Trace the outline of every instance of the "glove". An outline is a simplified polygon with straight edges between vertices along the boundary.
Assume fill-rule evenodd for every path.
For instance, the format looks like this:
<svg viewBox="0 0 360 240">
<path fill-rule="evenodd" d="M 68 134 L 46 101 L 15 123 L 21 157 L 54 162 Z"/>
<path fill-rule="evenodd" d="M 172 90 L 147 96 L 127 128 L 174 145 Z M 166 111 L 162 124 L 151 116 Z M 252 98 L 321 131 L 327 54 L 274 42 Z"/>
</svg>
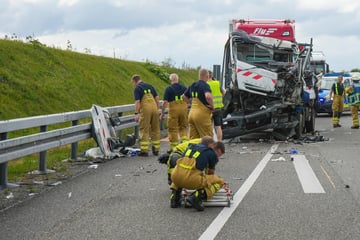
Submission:
<svg viewBox="0 0 360 240">
<path fill-rule="evenodd" d="M 348 94 L 350 94 L 354 91 L 353 86 L 350 86 L 346 88 L 345 92 Z"/>
<path fill-rule="evenodd" d="M 170 154 L 168 153 L 163 153 L 165 154 L 161 154 L 158 158 L 159 163 L 166 164 L 167 164 L 167 162 L 169 158 Z"/>
</svg>

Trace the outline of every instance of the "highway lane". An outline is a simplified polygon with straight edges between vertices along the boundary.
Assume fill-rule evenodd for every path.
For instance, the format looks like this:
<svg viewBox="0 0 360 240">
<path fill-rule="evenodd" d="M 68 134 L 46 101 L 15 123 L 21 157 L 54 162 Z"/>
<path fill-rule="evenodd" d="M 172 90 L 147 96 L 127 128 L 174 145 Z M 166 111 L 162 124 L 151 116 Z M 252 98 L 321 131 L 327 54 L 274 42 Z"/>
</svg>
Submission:
<svg viewBox="0 0 360 240">
<path fill-rule="evenodd" d="M 156 157 L 142 158 L 137 157 L 117 159 L 99 165 L 97 169 L 89 169 L 87 172 L 25 202 L 0 213 L 0 239 L 198 239 L 208 233 L 214 239 L 356 239 L 360 236 L 359 157 L 360 130 L 350 130 L 351 117 L 347 115 L 342 118 L 343 128 L 332 129 L 330 117 L 317 117 L 316 130 L 330 141 L 305 143 L 293 142 L 277 142 L 269 139 L 267 135 L 253 137 L 245 136 L 240 141 L 226 144 L 227 152 L 220 160 L 217 170 L 218 174 L 224 177 L 234 192 L 234 202 L 230 208 L 207 207 L 204 212 L 198 212 L 193 209 L 170 209 L 169 204 L 169 191 L 166 179 L 166 166 L 158 163 Z M 312 186 L 317 180 L 303 181 L 300 176 L 308 173 L 317 179 L 324 192 L 309 193 L 304 190 L 304 185 Z M 308 167 L 296 167 L 295 161 L 307 161 Z M 162 142 L 165 150 L 168 143 Z M 295 149 L 298 154 L 291 154 Z"/>
</svg>

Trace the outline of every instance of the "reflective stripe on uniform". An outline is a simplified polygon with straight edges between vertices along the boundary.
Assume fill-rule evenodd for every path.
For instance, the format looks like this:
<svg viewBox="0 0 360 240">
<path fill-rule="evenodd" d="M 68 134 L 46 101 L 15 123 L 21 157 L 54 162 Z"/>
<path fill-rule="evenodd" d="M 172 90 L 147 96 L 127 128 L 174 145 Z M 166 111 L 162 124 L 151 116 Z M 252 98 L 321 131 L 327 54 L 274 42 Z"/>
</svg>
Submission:
<svg viewBox="0 0 360 240">
<path fill-rule="evenodd" d="M 192 154 L 192 158 L 197 159 L 199 157 L 200 153 L 199 151 L 195 151 L 193 155 Z M 188 149 L 185 154 L 186 157 L 190 157 L 191 152 L 193 152 L 193 150 L 192 149 Z"/>
<path fill-rule="evenodd" d="M 179 167 L 181 167 L 185 169 L 191 170 L 194 168 L 192 166 L 181 163 L 180 162 Z"/>
<path fill-rule="evenodd" d="M 340 95 L 339 92 L 338 85 L 340 84 L 336 83 L 335 84 L 335 93 L 336 95 Z M 345 92 L 343 88 L 343 91 L 341 95 L 341 96 L 344 95 Z"/>
</svg>

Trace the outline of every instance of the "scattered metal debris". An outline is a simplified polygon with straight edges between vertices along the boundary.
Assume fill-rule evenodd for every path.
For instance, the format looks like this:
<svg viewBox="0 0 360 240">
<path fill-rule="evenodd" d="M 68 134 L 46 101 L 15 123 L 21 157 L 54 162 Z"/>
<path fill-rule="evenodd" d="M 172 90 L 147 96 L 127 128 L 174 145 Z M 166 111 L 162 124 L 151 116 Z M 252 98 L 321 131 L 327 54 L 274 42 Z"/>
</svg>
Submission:
<svg viewBox="0 0 360 240">
<path fill-rule="evenodd" d="M 56 186 L 62 184 L 62 182 L 61 181 L 57 181 L 57 182 L 50 184 L 50 186 Z"/>
<path fill-rule="evenodd" d="M 285 161 L 287 160 L 283 157 L 280 157 L 276 159 L 275 159 L 270 160 L 275 162 L 278 161 Z"/>
<path fill-rule="evenodd" d="M 14 196 L 12 192 L 10 192 L 6 197 L 6 199 L 10 199 L 15 197 Z"/>
<path fill-rule="evenodd" d="M 243 180 L 243 178 L 241 177 L 234 177 L 231 179 L 236 180 Z"/>
<path fill-rule="evenodd" d="M 34 180 L 33 183 L 34 184 L 44 185 L 44 181 L 38 181 Z"/>
<path fill-rule="evenodd" d="M 98 168 L 98 164 L 93 164 L 88 167 L 88 168 L 97 169 Z"/>
</svg>

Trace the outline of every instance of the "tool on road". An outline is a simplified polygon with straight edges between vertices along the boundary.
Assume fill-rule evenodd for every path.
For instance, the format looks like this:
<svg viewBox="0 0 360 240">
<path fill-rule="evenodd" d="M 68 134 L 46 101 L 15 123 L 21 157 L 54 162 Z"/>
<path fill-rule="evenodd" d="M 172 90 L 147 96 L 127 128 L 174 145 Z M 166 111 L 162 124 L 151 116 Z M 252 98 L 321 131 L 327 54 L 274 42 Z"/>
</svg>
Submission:
<svg viewBox="0 0 360 240">
<path fill-rule="evenodd" d="M 233 199 L 233 195 L 231 190 L 229 186 L 225 183 L 223 187 L 217 192 L 215 194 L 211 199 L 205 200 L 203 201 L 203 205 L 206 207 L 230 207 L 231 203 Z M 187 201 L 186 200 L 190 195 L 191 193 L 195 191 L 196 190 L 183 189 L 182 193 L 183 197 L 184 206 L 187 208 L 191 207 Z"/>
</svg>

